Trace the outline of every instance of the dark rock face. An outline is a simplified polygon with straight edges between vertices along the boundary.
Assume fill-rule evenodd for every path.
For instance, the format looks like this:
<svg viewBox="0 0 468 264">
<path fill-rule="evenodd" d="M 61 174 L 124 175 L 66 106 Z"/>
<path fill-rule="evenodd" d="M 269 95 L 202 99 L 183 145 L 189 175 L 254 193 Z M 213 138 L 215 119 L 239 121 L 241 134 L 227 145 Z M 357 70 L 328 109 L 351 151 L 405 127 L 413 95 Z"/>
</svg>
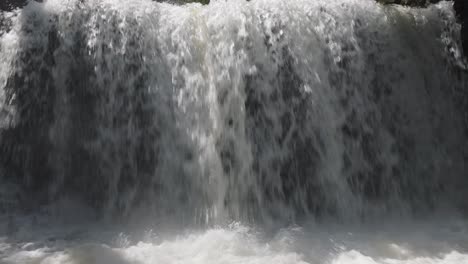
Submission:
<svg viewBox="0 0 468 264">
<path fill-rule="evenodd" d="M 414 6 L 424 6 L 431 3 L 435 3 L 441 1 L 439 0 L 376 0 L 379 2 L 386 4 L 396 4 Z"/>
<path fill-rule="evenodd" d="M 155 0 L 153 1 L 160 2 L 168 2 L 178 4 L 194 3 L 198 3 L 205 4 L 203 5 L 209 4 L 210 0 Z"/>
<path fill-rule="evenodd" d="M 461 35 L 464 51 L 465 56 L 468 55 L 468 2 L 465 0 L 455 0 L 454 7 L 454 8 L 461 23 L 462 24 Z"/>
<path fill-rule="evenodd" d="M 2 0 L 0 3 L 0 10 L 5 11 L 10 11 L 14 9 L 19 7 L 23 7 L 27 2 L 27 0 Z"/>
</svg>

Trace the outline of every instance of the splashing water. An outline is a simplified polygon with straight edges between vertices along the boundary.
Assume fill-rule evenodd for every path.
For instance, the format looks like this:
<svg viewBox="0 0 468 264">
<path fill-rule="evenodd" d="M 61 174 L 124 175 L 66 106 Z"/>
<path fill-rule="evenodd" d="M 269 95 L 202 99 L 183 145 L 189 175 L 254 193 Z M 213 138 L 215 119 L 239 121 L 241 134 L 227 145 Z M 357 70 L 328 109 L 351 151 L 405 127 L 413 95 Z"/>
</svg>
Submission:
<svg viewBox="0 0 468 264">
<path fill-rule="evenodd" d="M 362 228 L 324 225 L 301 228 L 293 227 L 280 229 L 273 237 L 238 224 L 233 224 L 228 227 L 211 229 L 204 231 L 193 231 L 173 237 L 160 236 L 151 230 L 133 240 L 131 236 L 123 234 L 115 235 L 107 240 L 106 244 L 102 243 L 103 236 L 110 236 L 104 232 L 92 230 L 70 238 L 69 232 L 61 230 L 56 237 L 41 234 L 41 240 L 13 245 L 6 243 L 1 244 L 9 254 L 3 260 L 3 264 L 20 263 L 75 264 L 81 263 L 94 264 L 196 263 L 295 263 L 299 264 L 312 263 L 351 264 L 356 263 L 363 264 L 371 263 L 394 264 L 413 263 L 429 264 L 436 263 L 453 264 L 466 263 L 468 259 L 466 250 L 468 230 L 466 224 L 443 219 L 444 223 L 434 221 L 429 223 L 421 221 L 417 225 L 399 223 L 399 229 L 395 230 L 394 222 L 390 227 L 381 225 Z"/>
<path fill-rule="evenodd" d="M 467 206 L 468 180 L 465 174 L 468 155 L 466 121 L 468 75 L 460 47 L 460 26 L 456 23 L 451 2 L 443 2 L 422 9 L 380 5 L 370 0 L 297 0 L 213 1 L 209 5 L 191 4 L 180 6 L 143 0 L 65 0 L 50 0 L 43 3 L 32 2 L 19 11 L 1 13 L 0 26 L 0 221 L 0 261 L 11 263 L 427 263 L 468 263 L 466 228 L 462 215 Z M 152 227 L 162 238 L 137 235 L 132 239 L 120 236 L 116 245 L 115 233 L 136 228 L 141 231 Z M 277 229 L 297 224 L 304 228 Z M 422 220 L 443 217 L 448 219 L 437 221 Z"/>
</svg>

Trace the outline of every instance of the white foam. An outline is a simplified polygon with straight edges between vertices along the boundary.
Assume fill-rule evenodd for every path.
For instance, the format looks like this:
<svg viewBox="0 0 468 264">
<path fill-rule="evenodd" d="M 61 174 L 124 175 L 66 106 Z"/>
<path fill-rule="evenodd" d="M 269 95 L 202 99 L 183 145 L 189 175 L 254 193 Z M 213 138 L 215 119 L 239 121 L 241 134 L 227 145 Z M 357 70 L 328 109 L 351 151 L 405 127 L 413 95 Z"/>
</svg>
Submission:
<svg viewBox="0 0 468 264">
<path fill-rule="evenodd" d="M 203 231 L 193 231 L 162 239 L 155 235 L 131 242 L 127 236 L 121 234 L 108 243 L 103 243 L 58 240 L 45 246 L 43 242 L 10 244 L 6 241 L 2 242 L 1 248 L 10 252 L 4 258 L 0 258 L 0 263 L 11 264 L 144 264 L 159 263 L 163 264 L 180 263 L 194 264 L 217 263 L 254 263 L 259 264 L 268 263 L 367 264 L 459 264 L 468 263 L 468 238 L 466 225 L 447 223 L 431 222 L 394 223 L 385 227 L 362 227 L 323 225 L 317 225 L 303 228 L 299 227 L 286 228 L 272 234 L 266 233 L 237 224 L 225 227 L 214 228 Z M 120 243 L 123 236 L 126 243 Z M 92 235 L 99 237 L 99 232 Z"/>
<path fill-rule="evenodd" d="M 386 258 L 382 259 L 368 257 L 357 251 L 353 250 L 341 254 L 331 263 L 336 264 L 453 264 L 468 263 L 468 254 L 462 254 L 456 251 L 451 252 L 438 257 L 416 257 L 408 259 L 390 259 Z"/>
</svg>

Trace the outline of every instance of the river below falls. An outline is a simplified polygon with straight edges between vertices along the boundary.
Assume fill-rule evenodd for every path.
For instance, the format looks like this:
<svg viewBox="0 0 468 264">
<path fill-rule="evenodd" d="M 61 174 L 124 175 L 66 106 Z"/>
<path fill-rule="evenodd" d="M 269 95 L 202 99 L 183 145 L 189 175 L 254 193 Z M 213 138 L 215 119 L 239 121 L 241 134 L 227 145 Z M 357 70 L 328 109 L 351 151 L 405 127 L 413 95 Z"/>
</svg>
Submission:
<svg viewBox="0 0 468 264">
<path fill-rule="evenodd" d="M 273 231 L 256 228 L 236 223 L 204 229 L 183 229 L 176 230 L 156 227 L 148 229 L 125 228 L 125 232 L 120 232 L 118 228 L 108 225 L 94 224 L 79 225 L 48 222 L 44 219 L 18 227 L 8 236 L 0 237 L 0 263 L 5 264 L 130 264 L 173 263 L 279 263 L 378 264 L 430 264 L 434 263 L 447 264 L 459 264 L 468 263 L 468 223 L 460 217 L 442 216 L 424 220 L 384 220 L 380 222 L 364 225 L 311 223 L 300 226 L 295 225 Z"/>
</svg>

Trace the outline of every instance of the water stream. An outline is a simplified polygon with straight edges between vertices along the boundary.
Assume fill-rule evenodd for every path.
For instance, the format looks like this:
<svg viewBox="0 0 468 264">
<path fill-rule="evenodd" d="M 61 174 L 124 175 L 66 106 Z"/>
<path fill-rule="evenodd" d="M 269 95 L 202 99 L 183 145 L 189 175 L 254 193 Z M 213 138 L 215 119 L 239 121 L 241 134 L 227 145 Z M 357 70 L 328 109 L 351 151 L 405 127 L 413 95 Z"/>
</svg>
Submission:
<svg viewBox="0 0 468 264">
<path fill-rule="evenodd" d="M 468 207 L 467 146 L 468 72 L 461 50 L 460 33 L 451 2 L 444 2 L 424 8 L 379 5 L 372 0 L 293 0 L 213 1 L 209 5 L 157 3 L 149 0 L 49 0 L 44 3 L 31 2 L 21 10 L 0 13 L 0 263 L 74 263 L 132 264 L 165 263 L 468 263 L 468 223 L 464 215 Z"/>
</svg>

